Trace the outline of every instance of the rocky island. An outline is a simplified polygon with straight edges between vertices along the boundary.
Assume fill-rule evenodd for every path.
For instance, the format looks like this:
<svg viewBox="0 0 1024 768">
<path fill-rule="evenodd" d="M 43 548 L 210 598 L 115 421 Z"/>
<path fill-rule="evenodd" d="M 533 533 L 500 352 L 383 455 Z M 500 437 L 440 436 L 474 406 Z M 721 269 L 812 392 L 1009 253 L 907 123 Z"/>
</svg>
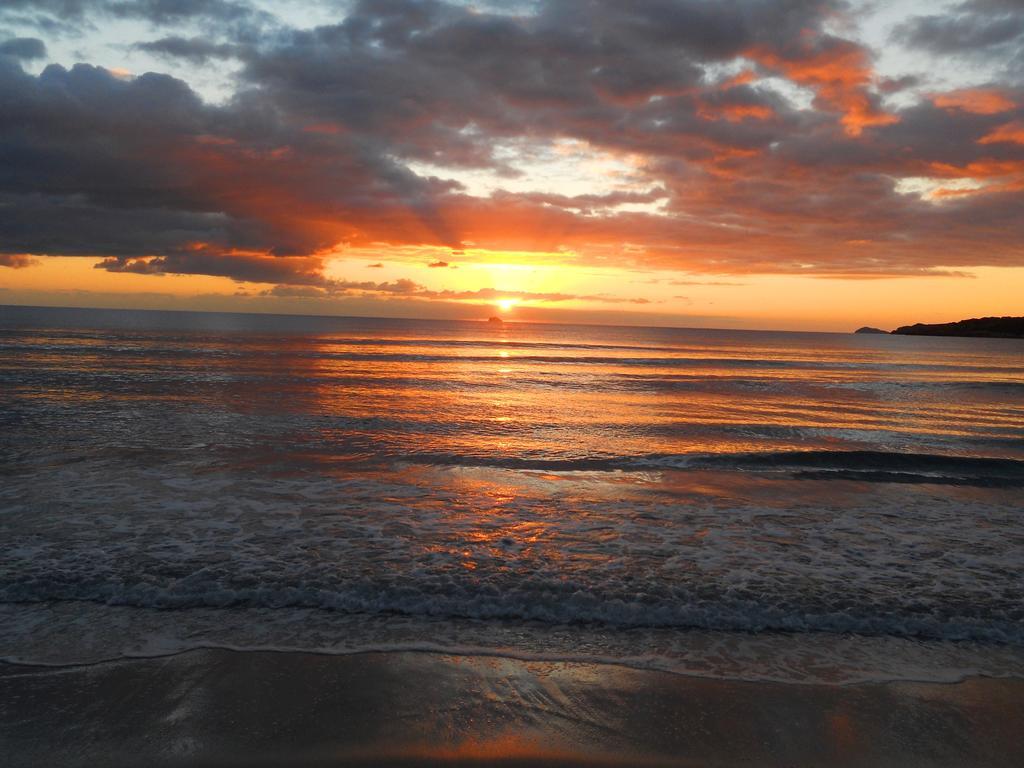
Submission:
<svg viewBox="0 0 1024 768">
<path fill-rule="evenodd" d="M 936 324 L 925 324 L 921 323 L 897 328 L 891 333 L 903 335 L 946 336 L 1000 338 L 1024 338 L 1024 317 L 1007 317 L 990 317 L 967 319 L 956 322 Z"/>
<path fill-rule="evenodd" d="M 853 333 L 858 334 L 888 334 L 888 332 L 878 328 L 867 326 L 859 328 Z"/>
</svg>

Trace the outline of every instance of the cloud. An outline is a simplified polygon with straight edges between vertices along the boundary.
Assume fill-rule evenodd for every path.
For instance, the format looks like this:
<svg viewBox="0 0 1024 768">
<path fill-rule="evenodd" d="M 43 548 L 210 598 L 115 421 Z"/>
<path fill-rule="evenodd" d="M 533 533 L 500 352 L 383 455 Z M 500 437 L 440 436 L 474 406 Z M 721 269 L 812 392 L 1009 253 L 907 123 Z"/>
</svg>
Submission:
<svg viewBox="0 0 1024 768">
<path fill-rule="evenodd" d="M 45 58 L 47 54 L 46 46 L 43 41 L 36 38 L 21 37 L 19 38 L 12 38 L 0 43 L 0 56 L 9 56 L 18 59 L 30 60 L 35 59 Z"/>
<path fill-rule="evenodd" d="M 493 302 L 505 299 L 515 299 L 534 302 L 555 303 L 574 301 L 583 301 L 616 304 L 649 304 L 649 299 L 623 297 L 600 294 L 583 295 L 561 292 L 543 292 L 509 291 L 492 288 L 483 288 L 475 290 L 448 290 L 434 291 L 423 289 L 416 291 L 415 295 L 424 298 L 452 301 L 466 301 Z"/>
<path fill-rule="evenodd" d="M 227 277 L 240 281 L 269 283 L 284 282 L 294 285 L 324 285 L 328 284 L 322 273 L 322 260 L 316 257 L 298 257 L 284 258 L 255 253 L 222 252 L 198 245 L 190 251 L 149 258 L 134 258 L 114 257 L 102 260 L 94 267 L 112 272 L 128 272 L 142 274 L 198 274 Z"/>
<path fill-rule="evenodd" d="M 6 254 L 0 253 L 0 266 L 16 269 L 25 268 L 38 264 L 38 261 L 29 256 L 22 254 Z"/>
<path fill-rule="evenodd" d="M 737 287 L 745 285 L 745 283 L 732 281 L 711 281 L 689 280 L 669 280 L 668 284 L 676 286 L 698 286 Z"/>
<path fill-rule="evenodd" d="M 207 39 L 198 37 L 186 38 L 178 36 L 169 36 L 160 39 L 138 43 L 134 46 L 140 50 L 168 57 L 185 59 L 195 64 L 201 65 L 206 63 L 211 59 L 221 59 L 230 58 L 238 55 L 240 49 L 235 45 L 224 43 L 216 43 Z"/>
<path fill-rule="evenodd" d="M 344 285 L 327 277 L 326 260 L 349 249 L 413 247 L 468 254 L 485 249 L 544 252 L 570 263 L 678 270 L 696 274 L 786 273 L 829 276 L 931 274 L 954 267 L 1022 265 L 1024 148 L 1019 139 L 1024 91 L 1011 77 L 913 100 L 914 77 L 879 78 L 872 51 L 835 31 L 843 3 L 820 0 L 745 2 L 569 0 L 533 3 L 514 16 L 445 2 L 355 2 L 338 22 L 300 30 L 248 3 L 87 0 L 10 1 L 0 15 L 38 21 L 61 18 L 83 30 L 113 18 L 139 20 L 160 30 L 135 48 L 197 64 L 231 56 L 239 67 L 232 97 L 207 103 L 185 81 L 155 72 L 127 78 L 88 63 L 29 74 L 12 54 L 0 58 L 0 248 L 4 253 L 93 257 L 108 272 L 217 275 L 328 296 L 347 290 L 427 297 L 422 288 L 399 284 Z M 1015 36 L 990 30 L 989 20 L 1001 18 L 1012 32 L 1017 3 L 977 0 L 929 23 L 917 18 L 898 33 L 913 45 L 1007 52 Z M 602 189 L 560 189 L 557 168 L 588 169 Z M 551 160 L 552 174 L 532 190 L 529 170 L 511 147 Z M 498 191 L 474 194 L 472 179 L 483 174 Z M 577 155 L 559 160 L 551 150 L 572 139 Z"/>
<path fill-rule="evenodd" d="M 257 8 L 251 3 L 232 0 L 97 0 L 93 3 L 98 11 L 121 17 L 143 19 L 154 24 L 168 24 L 187 19 L 200 19 L 222 23 L 229 23 L 257 19 L 273 19 L 271 15 Z"/>
<path fill-rule="evenodd" d="M 848 135 L 858 136 L 867 128 L 899 122 L 899 117 L 881 108 L 879 99 L 872 89 L 873 73 L 868 52 L 858 44 L 828 35 L 821 35 L 813 38 L 804 37 L 779 49 L 762 46 L 754 47 L 747 55 L 769 69 L 779 72 L 795 83 L 811 88 L 817 94 L 817 104 L 821 109 L 838 111 L 841 115 L 840 121 Z"/>
<path fill-rule="evenodd" d="M 326 281 L 320 286 L 280 284 L 261 292 L 261 295 L 270 296 L 320 298 L 333 298 L 341 296 L 371 294 L 394 295 L 419 295 L 424 288 L 410 280 L 403 279 L 398 281 L 378 283 L 370 281 Z"/>
<path fill-rule="evenodd" d="M 494 288 L 484 288 L 473 290 L 431 290 L 409 279 L 400 279 L 389 282 L 326 280 L 319 285 L 304 285 L 280 284 L 260 292 L 265 296 L 329 299 L 356 295 L 414 299 L 425 301 L 487 303 L 511 299 L 533 303 L 559 303 L 581 301 L 610 304 L 626 304 L 643 305 L 651 303 L 649 299 L 638 297 L 622 297 L 605 294 L 582 295 L 560 292 L 507 291 Z"/>
<path fill-rule="evenodd" d="M 1002 91 L 998 89 L 975 88 L 973 89 L 963 89 L 932 95 L 932 101 L 937 107 L 945 109 L 958 109 L 976 114 L 988 115 L 997 114 L 1012 110 L 1018 105 Z"/>
<path fill-rule="evenodd" d="M 1009 143 L 1013 144 L 1024 145 L 1024 119 L 998 126 L 979 140 L 979 144 Z"/>
<path fill-rule="evenodd" d="M 228 108 L 206 106 L 183 82 L 164 75 L 148 74 L 126 81 L 101 68 L 80 64 L 69 70 L 52 65 L 35 77 L 0 62 L 0 88 L 9 107 L 0 118 L 0 205 L 16 214 L 0 218 L 0 246 L 12 252 L 115 257 L 120 264 L 128 257 L 167 257 L 159 269 L 181 271 L 191 265 L 204 274 L 250 275 L 250 260 L 236 257 L 236 251 L 314 258 L 315 254 L 348 238 L 394 236 L 449 244 L 454 240 L 433 213 L 432 194 L 446 185 L 419 178 L 394 161 L 362 149 L 357 141 L 312 135 L 283 123 L 258 99 L 238 99 Z"/>
<path fill-rule="evenodd" d="M 663 188 L 659 187 L 643 192 L 622 191 L 605 194 L 563 195 L 546 193 L 529 193 L 514 195 L 503 192 L 497 192 L 492 196 L 497 200 L 528 201 L 534 204 L 579 211 L 587 214 L 624 205 L 653 203 L 668 198 L 668 192 Z"/>
<path fill-rule="evenodd" d="M 223 25 L 235 25 L 245 23 L 268 23 L 274 20 L 273 16 L 250 3 L 232 0 L 5 0 L 0 10 L 0 20 L 4 19 L 33 24 L 45 29 L 65 29 L 66 25 L 110 18 L 121 18 L 143 20 L 155 25 L 165 25 L 198 19 Z"/>
<path fill-rule="evenodd" d="M 897 27 L 893 34 L 895 38 L 910 45 L 945 54 L 987 55 L 993 52 L 1000 52 L 1021 44 L 1024 39 L 1024 6 L 1015 0 L 970 0 L 953 7 L 952 12 L 919 16 Z"/>
<path fill-rule="evenodd" d="M 449 262 L 442 261 L 438 261 L 432 262 L 427 265 L 430 268 L 446 268 L 450 266 Z"/>
</svg>

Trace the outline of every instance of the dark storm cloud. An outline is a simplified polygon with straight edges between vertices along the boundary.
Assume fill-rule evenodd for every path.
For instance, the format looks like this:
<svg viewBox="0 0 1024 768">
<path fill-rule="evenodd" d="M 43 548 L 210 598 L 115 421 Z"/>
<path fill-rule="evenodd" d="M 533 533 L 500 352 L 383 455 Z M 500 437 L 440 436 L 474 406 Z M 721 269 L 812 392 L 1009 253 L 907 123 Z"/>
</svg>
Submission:
<svg viewBox="0 0 1024 768">
<path fill-rule="evenodd" d="M 110 16 L 142 19 L 158 24 L 167 24 L 186 19 L 203 18 L 229 22 L 256 17 L 269 17 L 265 12 L 255 8 L 249 3 L 230 0 L 4 0 L 0 10 L 0 15 L 16 18 L 66 20 L 71 21 L 94 17 Z"/>
<path fill-rule="evenodd" d="M 521 18 L 487 16 L 442 3 L 359 2 L 343 23 L 282 36 L 279 46 L 248 58 L 243 76 L 292 113 L 318 120 L 330 118 L 352 130 L 387 141 L 392 150 L 408 157 L 451 165 L 480 166 L 492 164 L 493 137 L 564 133 L 607 143 L 616 134 L 621 134 L 620 144 L 642 150 L 677 140 L 679 134 L 741 133 L 748 141 L 770 141 L 769 135 L 747 136 L 740 127 L 704 125 L 693 93 L 703 82 L 705 61 L 724 61 L 755 45 L 771 46 L 788 31 L 799 37 L 799 25 L 823 14 L 829 3 L 678 3 L 553 2 L 544 4 L 536 17 Z M 667 94 L 665 103 L 648 104 L 649 97 Z M 651 132 L 651 121 L 668 121 L 664 128 Z"/>
<path fill-rule="evenodd" d="M 405 245 L 561 251 L 582 262 L 732 272 L 793 272 L 805 274 L 927 274 L 940 265 L 1021 264 L 1024 143 L 1016 140 L 1024 93 L 1007 82 L 929 97 L 900 111 L 886 106 L 883 95 L 914 86 L 914 80 L 876 78 L 870 50 L 826 31 L 844 4 L 822 0 L 743 2 L 564 0 L 526 4 L 518 15 L 488 13 L 442 2 L 362 0 L 339 23 L 296 31 L 241 2 L 84 1 L 12 2 L 0 14 L 60 14 L 85 26 L 127 16 L 163 26 L 199 20 L 202 37 L 173 34 L 135 44 L 147 52 L 199 62 L 231 56 L 241 62 L 237 93 L 221 105 L 205 104 L 184 81 L 153 73 L 125 79 L 96 66 L 49 67 L 36 77 L 23 71 L 11 55 L 0 59 L 0 253 L 108 257 L 98 265 L 106 271 L 216 275 L 328 293 L 352 289 L 450 299 L 401 282 L 395 289 L 346 287 L 323 276 L 325 256 L 349 246 Z M 509 193 L 472 197 L 458 183 L 410 171 L 409 161 L 515 177 L 515 152 L 541 151 L 564 138 L 636 164 L 633 190 L 607 194 Z M 966 3 L 948 22 L 970 32 L 978 48 L 1007 46 L 1019 3 Z M 932 201 L 897 191 L 897 182 L 910 176 L 951 181 Z M 769 77 L 786 79 L 812 95 L 813 108 L 801 109 L 770 84 Z M 941 39 L 920 19 L 900 33 L 919 44 Z M 1004 19 L 1003 36 L 978 32 L 985 20 Z M 666 215 L 626 212 L 621 206 L 653 203 Z M 954 181 L 973 178 L 985 189 L 965 192 Z"/>
<path fill-rule="evenodd" d="M 1024 5 L 1018 0 L 970 0 L 957 6 L 947 15 L 922 15 L 895 29 L 894 37 L 897 41 L 940 55 L 950 55 L 999 67 L 1009 77 L 1019 81 L 1024 75 Z"/>
<path fill-rule="evenodd" d="M 42 254 L 133 256 L 167 256 L 177 269 L 189 264 L 203 274 L 265 275 L 271 283 L 285 279 L 281 274 L 249 271 L 247 262 L 226 257 L 219 273 L 210 262 L 177 255 L 182 249 L 200 243 L 208 260 L 218 251 L 261 251 L 271 255 L 308 255 L 346 240 L 352 231 L 383 233 L 405 232 L 406 238 L 455 243 L 434 211 L 432 197 L 451 186 L 419 178 L 393 161 L 345 137 L 326 136 L 283 123 L 270 105 L 257 96 L 241 98 L 224 108 L 205 106 L 183 82 L 155 73 L 124 81 L 102 69 L 80 64 L 70 70 L 51 65 L 36 78 L 0 61 L 0 89 L 9 108 L 0 113 L 0 201 L 13 215 L 0 217 L 0 250 Z M 287 259 L 274 269 L 289 269 Z M 302 271 L 294 279 L 307 280 Z"/>
<path fill-rule="evenodd" d="M 94 0 L 98 10 L 103 10 L 114 15 L 132 18 L 142 18 L 157 24 L 173 23 L 182 19 L 201 18 L 229 22 L 267 15 L 248 3 L 229 0 Z"/>
<path fill-rule="evenodd" d="M 0 250 L 11 253 L 32 253 L 40 255 L 131 256 L 171 251 L 189 242 L 224 243 L 230 240 L 230 221 L 222 214 L 168 210 L 156 207 L 120 208 L 92 204 L 74 195 L 20 195 L 0 194 L 0 209 L 17 215 L 0 216 Z"/>
<path fill-rule="evenodd" d="M 139 43 L 134 46 L 140 50 L 163 56 L 186 59 L 195 64 L 204 64 L 211 59 L 221 59 L 235 57 L 239 52 L 237 46 L 225 43 L 216 43 L 206 39 L 197 37 L 187 38 L 176 36 L 170 36 L 156 40 Z"/>
<path fill-rule="evenodd" d="M 10 56 L 14 58 L 30 60 L 34 59 L 45 58 L 47 54 L 45 45 L 41 39 L 23 37 L 21 38 L 13 38 L 0 43 L 0 56 Z"/>
<path fill-rule="evenodd" d="M 168 26 L 185 23 L 203 23 L 214 26 L 219 35 L 241 40 L 252 39 L 262 31 L 271 29 L 278 23 L 273 15 L 255 7 L 251 3 L 232 0 L 3 0 L 0 4 L 0 24 L 6 23 L 34 27 L 42 32 L 62 36 L 80 36 L 95 33 L 106 22 L 112 19 L 128 19 L 146 22 L 154 26 Z"/>
<path fill-rule="evenodd" d="M 5 13 L 11 13 L 23 11 L 33 11 L 41 13 L 47 13 L 75 18 L 83 16 L 86 11 L 97 8 L 101 3 L 96 0 L 5 0 L 1 10 Z"/>
<path fill-rule="evenodd" d="M 919 16 L 895 29 L 895 37 L 910 44 L 942 53 L 959 53 L 982 54 L 989 53 L 994 49 L 1024 45 L 1024 5 L 1017 0 L 970 0 L 955 7 L 950 14 Z"/>
<path fill-rule="evenodd" d="M 225 277 L 240 281 L 271 283 L 282 282 L 298 285 L 322 285 L 325 281 L 320 271 L 321 261 L 313 257 L 299 257 L 281 258 L 259 254 L 225 252 L 198 247 L 188 251 L 150 258 L 108 258 L 96 264 L 95 268 L 113 272 L 126 272 L 142 274 L 196 274 Z"/>
</svg>

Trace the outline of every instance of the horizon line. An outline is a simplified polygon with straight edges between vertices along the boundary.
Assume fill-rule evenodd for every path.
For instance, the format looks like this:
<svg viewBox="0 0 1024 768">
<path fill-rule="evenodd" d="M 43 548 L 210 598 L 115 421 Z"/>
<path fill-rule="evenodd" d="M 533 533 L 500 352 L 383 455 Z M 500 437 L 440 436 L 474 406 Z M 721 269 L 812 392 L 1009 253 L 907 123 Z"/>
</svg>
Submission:
<svg viewBox="0 0 1024 768">
<path fill-rule="evenodd" d="M 141 308 L 137 307 L 112 307 L 18 304 L 0 303 L 0 309 L 77 310 L 108 312 L 136 312 L 217 315 L 231 315 L 328 319 L 388 320 L 422 322 L 489 323 L 489 317 L 473 318 L 449 318 L 407 317 L 380 315 L 343 315 L 253 311 L 225 310 Z M 769 328 L 729 328 L 705 326 L 653 325 L 639 324 L 622 324 L 591 322 L 559 322 L 501 318 L 502 324 L 557 326 L 577 326 L 623 328 L 639 328 L 669 330 L 689 330 L 762 333 L 791 333 L 853 335 L 854 331 L 795 330 Z"/>
</svg>

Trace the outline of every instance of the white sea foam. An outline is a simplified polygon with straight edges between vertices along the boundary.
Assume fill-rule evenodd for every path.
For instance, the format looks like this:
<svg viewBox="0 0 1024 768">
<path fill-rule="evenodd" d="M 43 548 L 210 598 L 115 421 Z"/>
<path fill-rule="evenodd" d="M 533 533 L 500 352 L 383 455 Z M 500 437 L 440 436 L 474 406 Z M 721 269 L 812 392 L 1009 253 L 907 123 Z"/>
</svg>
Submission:
<svg viewBox="0 0 1024 768">
<path fill-rule="evenodd" d="M 992 493 L 982 502 L 929 489 L 890 489 L 829 505 L 814 501 L 813 484 L 781 485 L 772 505 L 691 492 L 685 503 L 664 483 L 620 486 L 597 473 L 566 486 L 563 477 L 524 475 L 513 470 L 410 468 L 393 476 L 332 479 L 316 475 L 268 479 L 232 471 L 191 475 L 189 458 L 180 463 L 121 473 L 115 483 L 104 469 L 84 462 L 33 475 L 31 483 L 2 491 L 9 533 L 0 579 L 0 599 L 8 603 L 89 602 L 153 609 L 228 608 L 313 609 L 349 614 L 603 625 L 610 629 L 655 628 L 842 633 L 1024 644 L 1019 561 L 1024 529 L 1012 492 Z M 41 514 L 38 487 L 50 489 L 45 503 L 60 507 L 60 516 Z M 773 481 L 749 487 L 764 495 Z"/>
<path fill-rule="evenodd" d="M 842 684 L 899 681 L 955 682 L 972 676 L 1024 677 L 1024 649 L 963 642 L 913 640 L 887 637 L 768 634 L 638 629 L 612 633 L 596 627 L 341 614 L 307 609 L 248 609 L 227 611 L 200 608 L 172 611 L 64 603 L 51 605 L 0 605 L 0 620 L 6 628 L 6 644 L 0 659 L 11 663 L 58 666 L 99 663 L 124 658 L 152 658 L 203 648 L 255 651 L 303 652 L 335 655 L 405 651 L 468 655 L 500 656 L 528 660 L 607 663 L 686 675 L 738 680 Z"/>
</svg>

